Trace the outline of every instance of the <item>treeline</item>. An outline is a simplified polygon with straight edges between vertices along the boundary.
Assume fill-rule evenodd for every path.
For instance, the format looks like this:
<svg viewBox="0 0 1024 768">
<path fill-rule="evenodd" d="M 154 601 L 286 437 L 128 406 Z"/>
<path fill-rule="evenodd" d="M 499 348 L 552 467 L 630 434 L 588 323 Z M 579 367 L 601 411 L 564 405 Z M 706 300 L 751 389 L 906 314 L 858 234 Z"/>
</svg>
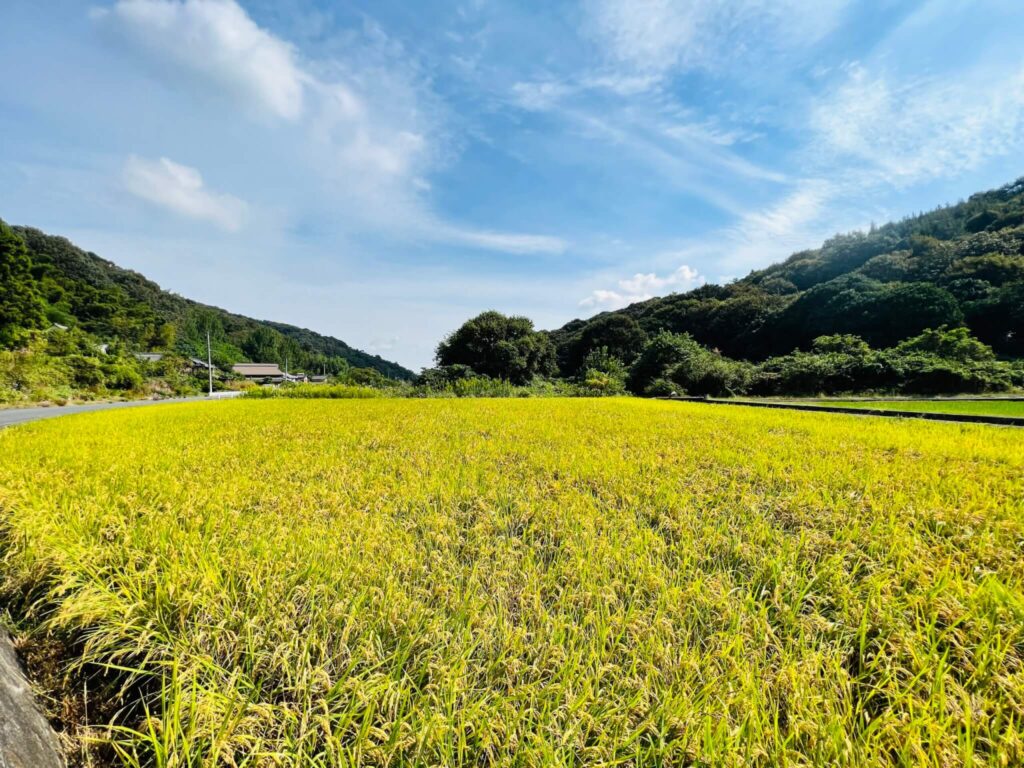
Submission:
<svg viewBox="0 0 1024 768">
<path fill-rule="evenodd" d="M 889 348 L 874 349 L 861 337 L 847 333 L 818 337 L 807 350 L 796 350 L 758 362 L 730 358 L 699 343 L 692 335 L 663 331 L 649 338 L 636 321 L 627 316 L 606 316 L 588 327 L 571 349 L 564 350 L 561 367 L 552 337 L 534 329 L 530 320 L 489 311 L 468 321 L 438 346 L 436 368 L 423 371 L 416 384 L 429 391 L 475 394 L 477 390 L 488 391 L 489 382 L 503 382 L 506 386 L 542 392 L 568 386 L 567 394 L 633 394 L 651 396 L 682 394 L 704 396 L 841 394 L 879 392 L 923 395 L 1004 391 L 1024 386 L 1024 361 L 999 360 L 992 348 L 972 336 L 967 327 L 928 329 Z"/>
<path fill-rule="evenodd" d="M 809 350 L 817 337 L 840 334 L 855 334 L 875 348 L 889 348 L 928 329 L 966 326 L 974 336 L 1005 357 L 1024 357 L 1024 179 L 996 191 L 974 195 L 968 201 L 860 233 L 835 236 L 817 250 L 805 251 L 725 286 L 708 285 L 687 293 L 656 298 L 586 320 L 576 320 L 552 333 L 560 367 L 564 374 L 574 375 L 590 344 L 587 337 L 604 333 L 600 325 L 610 318 L 631 318 L 649 338 L 663 331 L 690 334 L 698 343 L 732 358 L 757 362 L 798 349 Z"/>
<path fill-rule="evenodd" d="M 358 378 L 377 375 L 386 379 L 412 379 L 412 372 L 396 364 L 352 348 L 339 340 L 285 324 L 259 321 L 193 302 L 165 291 L 142 276 L 79 249 L 65 239 L 27 228 L 12 228 L 0 220 L 0 402 L 163 391 L 180 394 L 195 391 L 199 383 L 190 379 L 190 358 L 207 358 L 207 331 L 211 336 L 214 364 L 227 373 L 235 362 L 251 361 L 276 363 L 293 371 Z M 135 353 L 159 352 L 167 361 L 159 367 L 138 359 Z"/>
<path fill-rule="evenodd" d="M 661 297 L 571 323 L 550 333 L 536 331 L 527 318 L 507 318 L 491 311 L 469 321 L 442 342 L 437 351 L 438 368 L 425 371 L 420 380 L 425 386 L 444 387 L 471 377 L 502 379 L 523 387 L 533 381 L 561 381 L 608 392 L 627 390 L 638 393 L 805 395 L 867 392 L 938 393 L 1001 391 L 1022 385 L 1020 357 L 1024 356 L 1024 179 L 994 191 L 975 195 L 967 201 L 864 232 L 835 236 L 817 250 L 807 251 L 727 285 L 707 285 L 687 293 Z"/>
<path fill-rule="evenodd" d="M 653 299 L 572 323 L 549 333 L 536 331 L 529 320 L 488 312 L 468 321 L 438 345 L 436 367 L 420 375 L 421 386 L 438 389 L 468 386 L 468 379 L 501 380 L 520 387 L 557 381 L 608 392 L 719 394 L 813 394 L 869 392 L 940 393 L 1000 391 L 1020 385 L 1020 358 L 1024 356 L 1024 183 L 1024 178 L 1000 189 L 972 196 L 969 200 L 864 232 L 836 236 L 815 250 L 805 251 L 727 285 L 708 285 L 689 292 Z"/>
<path fill-rule="evenodd" d="M 862 338 L 851 335 L 821 336 L 812 343 L 810 351 L 797 351 L 756 364 L 730 359 L 699 344 L 689 335 L 663 332 L 649 342 L 630 369 L 626 386 L 634 393 L 655 396 L 678 394 L 721 397 L 740 395 L 829 395 L 872 392 L 924 395 L 998 392 L 1024 386 L 1024 364 L 997 360 L 991 348 L 972 337 L 966 328 L 950 329 L 928 330 L 891 348 L 874 350 Z"/>
</svg>

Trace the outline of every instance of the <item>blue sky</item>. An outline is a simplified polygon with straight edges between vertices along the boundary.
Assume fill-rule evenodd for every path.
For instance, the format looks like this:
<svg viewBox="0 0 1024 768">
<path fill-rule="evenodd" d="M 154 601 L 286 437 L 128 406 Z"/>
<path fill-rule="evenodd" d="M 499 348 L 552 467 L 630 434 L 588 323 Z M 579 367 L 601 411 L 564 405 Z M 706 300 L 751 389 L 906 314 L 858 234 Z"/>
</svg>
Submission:
<svg viewBox="0 0 1024 768">
<path fill-rule="evenodd" d="M 567 2 L 343 0 L 4 0 L 0 71 L 0 218 L 62 235 L 181 294 L 249 315 L 307 326 L 416 368 L 429 364 L 437 341 L 470 315 L 489 308 L 531 316 L 541 328 L 652 296 L 736 278 L 834 234 L 924 210 L 1024 176 L 1024 4 L 1017 0 L 586 0 Z"/>
</svg>

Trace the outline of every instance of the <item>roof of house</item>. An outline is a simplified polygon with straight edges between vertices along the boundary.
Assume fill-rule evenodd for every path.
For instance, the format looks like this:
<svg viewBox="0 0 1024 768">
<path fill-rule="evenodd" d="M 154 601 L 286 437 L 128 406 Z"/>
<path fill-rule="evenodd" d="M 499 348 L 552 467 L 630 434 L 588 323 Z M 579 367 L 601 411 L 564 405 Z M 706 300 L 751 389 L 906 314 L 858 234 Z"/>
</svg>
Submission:
<svg viewBox="0 0 1024 768">
<path fill-rule="evenodd" d="M 163 353 L 136 353 L 135 357 L 140 360 L 150 362 L 157 362 L 161 361 L 163 357 Z"/>
<path fill-rule="evenodd" d="M 279 364 L 269 363 L 240 363 L 233 366 L 233 371 L 244 376 L 259 377 L 281 377 L 285 374 L 280 369 Z"/>
<path fill-rule="evenodd" d="M 192 357 L 189 362 L 195 367 L 200 367 L 205 368 L 209 367 L 207 362 L 198 358 Z"/>
</svg>

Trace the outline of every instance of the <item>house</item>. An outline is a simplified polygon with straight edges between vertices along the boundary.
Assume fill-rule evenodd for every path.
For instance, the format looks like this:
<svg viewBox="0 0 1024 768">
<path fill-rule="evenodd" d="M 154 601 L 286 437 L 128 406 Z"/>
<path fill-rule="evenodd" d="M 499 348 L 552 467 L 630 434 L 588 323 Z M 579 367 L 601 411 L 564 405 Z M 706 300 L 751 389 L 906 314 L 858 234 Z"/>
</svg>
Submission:
<svg viewBox="0 0 1024 768">
<path fill-rule="evenodd" d="M 233 365 L 232 370 L 237 374 L 243 376 L 246 380 L 261 383 L 279 383 L 284 381 L 285 374 L 276 363 L 241 363 Z"/>
<path fill-rule="evenodd" d="M 294 383 L 307 381 L 305 374 L 301 373 L 292 374 L 286 373 L 280 369 L 279 365 L 275 363 L 240 363 L 233 366 L 233 371 L 237 374 L 242 376 L 249 381 L 265 384 L 279 384 L 285 382 L 290 382 Z"/>
<path fill-rule="evenodd" d="M 156 363 L 161 361 L 164 356 L 162 353 L 136 353 L 135 356 L 139 361 L 150 363 Z"/>
</svg>

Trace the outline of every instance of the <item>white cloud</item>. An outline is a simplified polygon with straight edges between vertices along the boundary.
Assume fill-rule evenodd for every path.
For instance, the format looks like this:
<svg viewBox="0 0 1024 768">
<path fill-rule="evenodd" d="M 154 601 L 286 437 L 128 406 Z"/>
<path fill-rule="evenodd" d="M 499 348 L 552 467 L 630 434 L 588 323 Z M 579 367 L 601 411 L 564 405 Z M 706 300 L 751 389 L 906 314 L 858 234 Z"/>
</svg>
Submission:
<svg viewBox="0 0 1024 768">
<path fill-rule="evenodd" d="M 813 108 L 810 122 L 820 138 L 819 146 L 824 148 L 826 162 L 855 160 L 870 171 L 867 180 L 901 187 L 935 178 L 953 176 L 975 169 L 991 158 L 1002 156 L 1024 145 L 1024 68 L 994 73 L 983 69 L 956 79 L 920 79 L 895 83 L 883 74 L 873 74 L 861 65 L 851 67 L 843 85 Z"/>
<path fill-rule="evenodd" d="M 131 156 L 123 167 L 122 180 L 127 190 L 140 198 L 181 215 L 210 222 L 228 231 L 237 231 L 242 225 L 247 209 L 246 202 L 230 195 L 213 192 L 205 187 L 201 174 L 197 169 L 176 163 L 167 158 L 152 160 Z"/>
<path fill-rule="evenodd" d="M 367 231 L 378 236 L 440 242 L 515 254 L 564 252 L 567 243 L 541 234 L 497 232 L 445 222 L 430 209 L 425 197 L 431 189 L 428 177 L 444 156 L 441 112 L 426 80 L 419 75 L 411 58 L 379 28 L 364 29 L 363 39 L 350 35 L 341 58 L 301 64 L 292 45 L 256 25 L 236 0 L 118 0 L 113 5 L 92 11 L 94 21 L 167 78 L 187 77 L 254 109 L 277 117 L 295 128 L 292 144 L 308 160 L 313 175 L 328 189 L 332 216 L 349 232 Z M 158 178 L 176 175 L 167 167 L 141 166 L 135 161 L 126 172 L 135 193 L 176 210 L 237 226 L 237 219 L 226 199 L 204 193 L 198 174 L 179 173 L 177 184 L 153 184 Z"/>
<path fill-rule="evenodd" d="M 585 4 L 592 32 L 605 47 L 610 60 L 641 74 L 660 76 L 677 69 L 708 68 L 737 64 L 749 58 L 757 49 L 764 57 L 776 57 L 789 48 L 806 48 L 824 37 L 836 27 L 849 0 L 652 0 L 591 0 Z"/>
<path fill-rule="evenodd" d="M 597 289 L 579 303 L 580 307 L 607 310 L 613 310 L 671 292 L 684 292 L 704 284 L 706 280 L 697 270 L 687 265 L 682 265 L 672 273 L 663 277 L 653 273 L 638 273 L 629 278 L 618 281 L 616 289 Z"/>
<path fill-rule="evenodd" d="M 738 224 L 736 230 L 744 234 L 747 239 L 766 240 L 786 239 L 801 231 L 805 227 L 818 219 L 833 193 L 834 186 L 825 180 L 809 179 L 801 182 L 787 195 L 779 201 L 765 208 L 747 213 Z"/>
<path fill-rule="evenodd" d="M 292 46 L 258 27 L 234 0 L 119 0 L 112 7 L 94 10 L 92 15 L 102 27 L 117 35 L 126 43 L 162 65 L 183 70 L 201 79 L 208 80 L 247 103 L 251 103 L 279 117 L 291 120 L 298 119 L 302 113 L 305 75 L 297 63 Z"/>
</svg>

